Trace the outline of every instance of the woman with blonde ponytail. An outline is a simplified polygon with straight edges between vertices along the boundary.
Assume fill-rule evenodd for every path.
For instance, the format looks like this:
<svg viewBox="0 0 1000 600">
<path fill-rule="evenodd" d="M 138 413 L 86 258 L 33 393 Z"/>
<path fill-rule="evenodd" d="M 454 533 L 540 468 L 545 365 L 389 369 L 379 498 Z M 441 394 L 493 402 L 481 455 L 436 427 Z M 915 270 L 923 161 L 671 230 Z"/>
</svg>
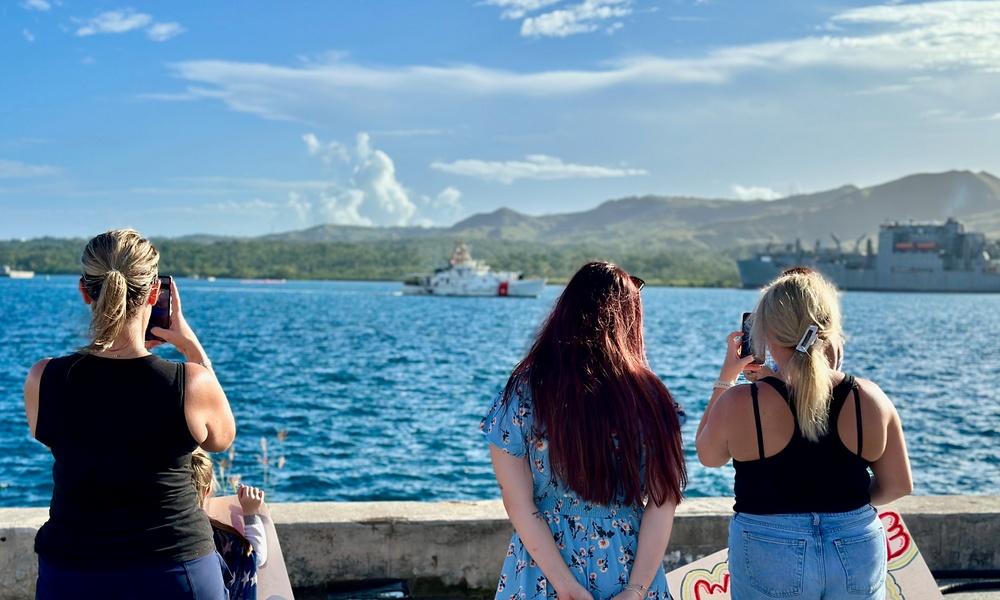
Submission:
<svg viewBox="0 0 1000 600">
<path fill-rule="evenodd" d="M 92 312 L 89 343 L 70 355 L 38 361 L 29 372 L 23 393 L 30 433 L 49 448 L 54 458 L 54 486 L 48 521 L 42 525 L 35 538 L 38 567 L 36 599 L 75 598 L 130 599 L 225 599 L 221 558 L 217 555 L 208 516 L 202 511 L 192 481 L 191 455 L 196 448 L 217 452 L 228 448 L 236 433 L 231 409 L 202 345 L 185 319 L 176 286 L 171 286 L 172 313 L 169 329 L 151 328 L 160 341 L 146 341 L 146 329 L 160 290 L 157 250 L 135 230 L 113 230 L 91 239 L 84 251 L 79 291 Z M 169 362 L 148 351 L 164 342 L 172 344 L 187 360 L 181 363 Z M 112 470 L 105 465 L 109 447 L 115 448 L 116 466 Z"/>
<path fill-rule="evenodd" d="M 873 505 L 882 505 L 912 492 L 913 481 L 900 420 L 894 405 L 875 383 L 841 372 L 843 336 L 837 290 L 817 272 L 800 268 L 787 272 L 765 287 L 751 318 L 750 334 L 754 356 L 772 355 L 776 373 L 753 363 L 753 356 L 739 356 L 742 332 L 730 333 L 721 373 L 697 431 L 696 446 L 700 462 L 708 467 L 720 467 L 732 460 L 736 474 L 734 515 L 729 530 L 730 593 L 734 600 L 786 597 L 840 599 L 880 599 L 885 597 L 886 549 L 883 528 Z M 750 385 L 734 385 L 742 369 L 747 373 Z"/>
</svg>

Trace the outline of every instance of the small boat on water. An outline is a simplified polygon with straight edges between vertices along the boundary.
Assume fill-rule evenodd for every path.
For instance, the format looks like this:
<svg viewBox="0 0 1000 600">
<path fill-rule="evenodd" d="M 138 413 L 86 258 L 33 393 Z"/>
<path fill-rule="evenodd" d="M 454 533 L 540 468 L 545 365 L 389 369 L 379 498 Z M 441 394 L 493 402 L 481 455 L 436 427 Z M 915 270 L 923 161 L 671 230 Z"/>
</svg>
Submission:
<svg viewBox="0 0 1000 600">
<path fill-rule="evenodd" d="M 500 297 L 539 297 L 544 289 L 547 280 L 540 278 L 524 278 L 520 272 L 512 271 L 492 271 L 488 265 L 472 259 L 469 249 L 464 243 L 459 243 L 453 253 L 448 266 L 436 269 L 434 273 L 412 275 L 404 279 L 402 293 L 406 295 L 467 296 Z"/>
<path fill-rule="evenodd" d="M 29 279 L 33 278 L 35 274 L 34 271 L 20 270 L 15 270 L 7 265 L 3 265 L 2 270 L 0 273 L 0 277 L 8 277 L 12 279 Z"/>
</svg>

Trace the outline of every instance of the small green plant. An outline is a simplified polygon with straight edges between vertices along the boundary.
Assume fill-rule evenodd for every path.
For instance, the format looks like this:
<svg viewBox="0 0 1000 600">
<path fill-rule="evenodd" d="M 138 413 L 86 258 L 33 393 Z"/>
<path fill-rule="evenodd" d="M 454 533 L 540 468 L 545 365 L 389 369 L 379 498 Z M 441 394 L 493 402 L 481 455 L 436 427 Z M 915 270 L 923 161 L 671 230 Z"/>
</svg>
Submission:
<svg viewBox="0 0 1000 600">
<path fill-rule="evenodd" d="M 226 453 L 226 457 L 215 461 L 217 481 L 221 484 L 217 487 L 223 494 L 222 490 L 235 493 L 242 482 L 243 474 L 234 471 L 234 461 L 236 454 L 235 446 L 231 446 Z M 272 462 L 277 469 L 282 469 L 286 462 L 283 452 L 272 460 L 269 450 L 267 437 L 260 437 L 260 452 L 256 461 L 261 467 L 262 475 L 259 486 L 266 494 L 270 494 L 269 483 L 269 473 Z M 286 440 L 288 436 L 287 430 L 281 429 L 276 434 L 275 439 L 276 445 L 280 450 L 280 444 Z"/>
</svg>

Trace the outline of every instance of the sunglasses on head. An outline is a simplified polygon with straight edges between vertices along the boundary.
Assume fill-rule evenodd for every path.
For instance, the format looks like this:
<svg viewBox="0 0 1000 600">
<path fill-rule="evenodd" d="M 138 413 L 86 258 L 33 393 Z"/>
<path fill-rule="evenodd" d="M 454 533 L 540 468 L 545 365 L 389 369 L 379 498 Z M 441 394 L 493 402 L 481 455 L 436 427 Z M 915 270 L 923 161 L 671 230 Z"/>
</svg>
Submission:
<svg viewBox="0 0 1000 600">
<path fill-rule="evenodd" d="M 629 276 L 632 281 L 639 291 L 641 291 L 645 285 L 644 280 L 638 277 L 634 276 Z"/>
</svg>

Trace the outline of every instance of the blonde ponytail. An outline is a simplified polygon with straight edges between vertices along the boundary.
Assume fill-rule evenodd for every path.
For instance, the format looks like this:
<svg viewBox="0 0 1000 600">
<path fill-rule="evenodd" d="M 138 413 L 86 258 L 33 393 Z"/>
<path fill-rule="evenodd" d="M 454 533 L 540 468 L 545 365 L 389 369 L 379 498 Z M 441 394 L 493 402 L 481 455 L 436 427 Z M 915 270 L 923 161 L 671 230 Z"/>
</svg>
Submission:
<svg viewBox="0 0 1000 600">
<path fill-rule="evenodd" d="M 111 346 L 122 330 L 126 321 L 128 294 L 128 286 L 124 276 L 115 269 L 107 273 L 99 295 L 92 303 L 93 316 L 91 326 L 92 346 L 103 350 Z"/>
<path fill-rule="evenodd" d="M 830 392 L 832 388 L 832 375 L 821 344 L 814 344 L 805 352 L 795 351 L 786 367 L 781 372 L 794 403 L 800 430 L 805 438 L 811 441 L 817 441 L 829 431 L 828 419 Z"/>
<path fill-rule="evenodd" d="M 786 384 L 795 409 L 799 428 L 806 440 L 817 441 L 829 431 L 829 406 L 831 398 L 833 370 L 828 361 L 826 350 L 829 345 L 839 346 L 843 340 L 839 302 L 836 289 L 816 272 L 782 275 L 765 288 L 754 312 L 751 335 L 755 345 L 755 354 L 763 355 L 765 344 L 770 343 L 793 350 L 791 358 L 782 367 L 779 375 Z"/>
<path fill-rule="evenodd" d="M 83 253 L 81 281 L 91 299 L 92 319 L 90 326 L 91 342 L 82 350 L 91 353 L 107 350 L 121 333 L 128 320 L 136 316 L 153 288 L 158 272 L 158 253 L 151 243 L 133 229 L 109 231 L 90 240 Z"/>
</svg>

